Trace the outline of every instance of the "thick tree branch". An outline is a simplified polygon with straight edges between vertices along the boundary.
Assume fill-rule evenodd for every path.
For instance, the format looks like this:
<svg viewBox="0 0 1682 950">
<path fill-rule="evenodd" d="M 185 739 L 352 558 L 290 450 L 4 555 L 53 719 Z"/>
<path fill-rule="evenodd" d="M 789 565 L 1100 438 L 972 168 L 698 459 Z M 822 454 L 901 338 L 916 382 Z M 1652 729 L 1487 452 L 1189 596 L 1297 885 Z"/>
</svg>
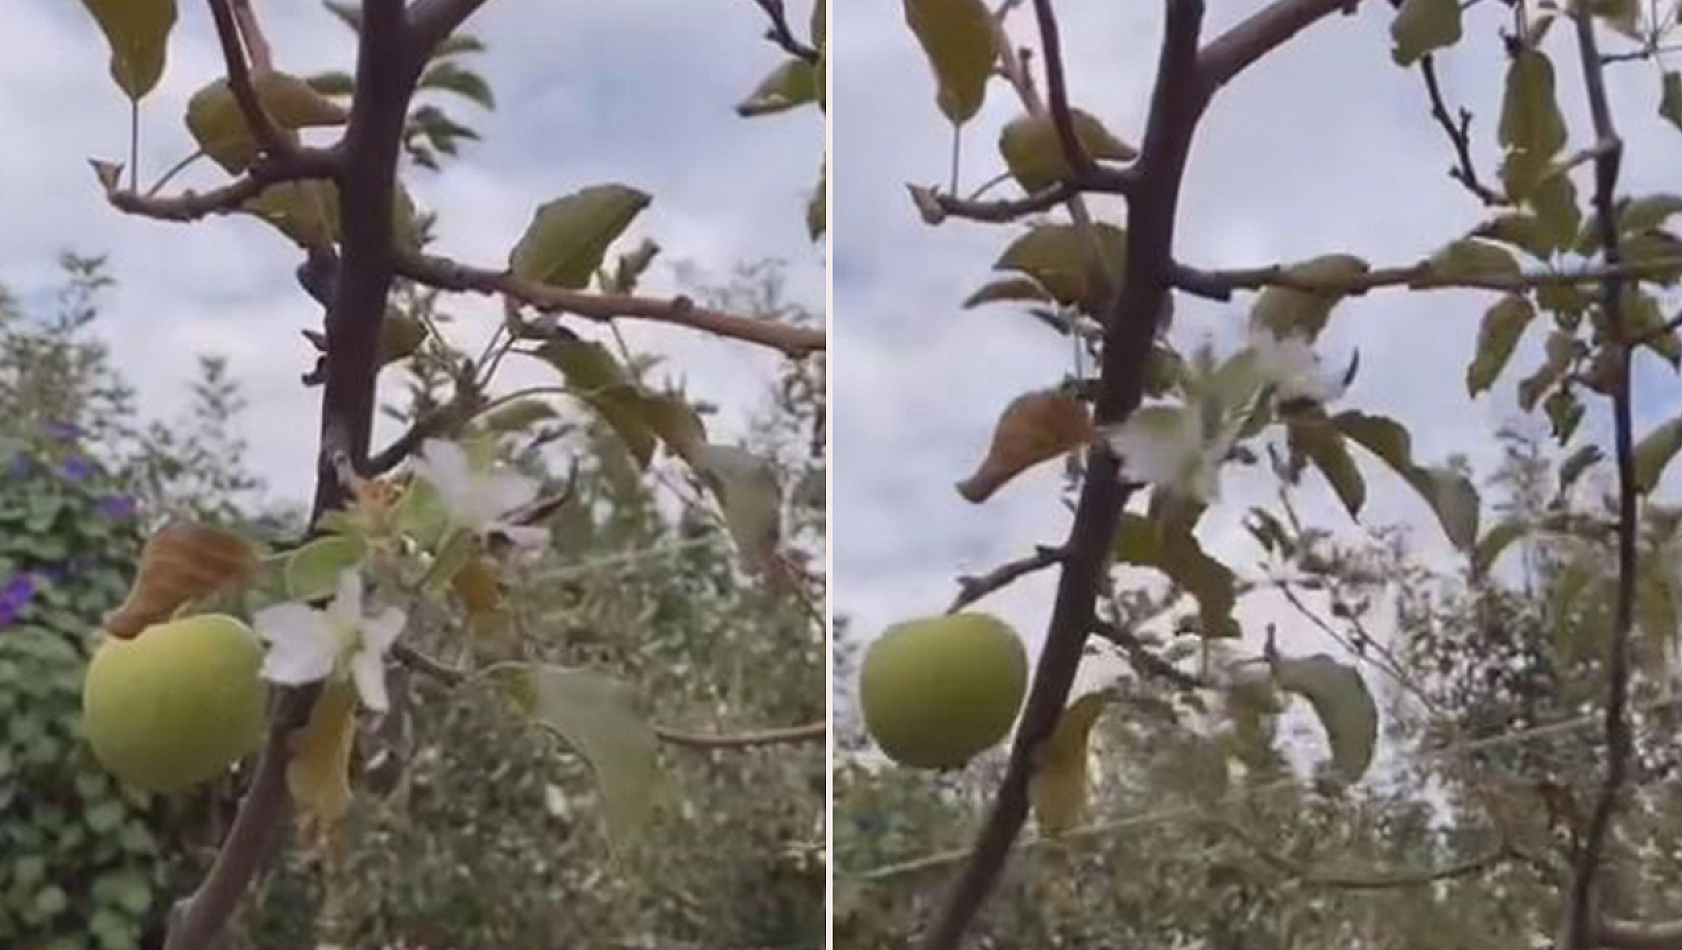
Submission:
<svg viewBox="0 0 1682 950">
<path fill-rule="evenodd" d="M 663 300 L 617 294 L 599 294 L 554 287 L 516 277 L 508 272 L 477 268 L 440 257 L 404 253 L 397 258 L 397 270 L 407 278 L 443 290 L 504 295 L 544 311 L 559 311 L 598 321 L 629 318 L 663 322 L 777 349 L 796 359 L 826 349 L 826 335 L 820 330 L 760 320 L 696 306 L 686 297 Z"/>
<path fill-rule="evenodd" d="M 1609 323 L 1613 345 L 1617 347 L 1617 373 L 1613 387 L 1614 453 L 1618 478 L 1618 573 L 1613 624 L 1606 663 L 1607 689 L 1605 720 L 1608 766 L 1576 861 L 1567 932 L 1567 950 L 1591 950 L 1597 927 L 1596 883 L 1618 801 L 1626 781 L 1633 750 L 1628 712 L 1629 677 L 1629 642 L 1633 618 L 1637 564 L 1637 493 L 1634 466 L 1630 347 L 1622 304 L 1624 279 L 1614 276 L 1601 281 L 1601 307 Z M 1573 13 L 1587 96 L 1597 140 L 1605 146 L 1595 160 L 1595 205 L 1603 257 L 1613 267 L 1621 263 L 1622 257 L 1615 204 L 1623 144 L 1613 123 L 1592 18 L 1587 8 Z"/>
<path fill-rule="evenodd" d="M 352 111 L 342 144 L 343 164 L 335 169 L 341 198 L 343 252 L 326 319 L 326 381 L 323 394 L 321 436 L 312 524 L 326 511 L 344 506 L 348 488 L 337 473 L 345 458 L 357 470 L 365 459 L 372 421 L 378 333 L 392 279 L 393 195 L 402 128 L 419 67 L 404 51 L 404 9 L 402 0 L 364 0 Z M 173 914 L 165 950 L 206 950 L 211 947 L 249 884 L 286 810 L 285 776 L 291 732 L 305 722 L 319 689 L 315 685 L 279 691 L 266 743 L 232 827 L 205 881 Z M 213 0 L 213 7 L 226 12 L 225 0 Z"/>
<path fill-rule="evenodd" d="M 958 578 L 959 592 L 946 613 L 956 613 L 973 603 L 1029 574 L 1054 566 L 1062 562 L 1064 554 L 1063 548 L 1042 545 L 1037 547 L 1034 554 L 1001 565 L 981 575 L 965 576 Z"/>
<path fill-rule="evenodd" d="M 1099 426 L 1123 422 L 1139 404 L 1143 394 L 1144 370 L 1159 323 L 1171 300 L 1173 239 L 1181 185 L 1194 133 L 1213 93 L 1249 64 L 1319 18 L 1347 5 L 1347 0 L 1282 0 L 1254 15 L 1200 51 L 1199 37 L 1204 9 L 1201 0 L 1168 0 L 1163 42 L 1144 141 L 1129 174 L 1126 280 L 1107 315 L 1100 390 L 1094 405 Z M 1100 445 L 1092 451 L 1068 543 L 1050 624 L 1004 777 L 970 859 L 922 944 L 925 950 L 953 950 L 994 885 L 1028 813 L 1028 786 L 1038 745 L 1050 735 L 1066 703 L 1085 640 L 1093 626 L 1095 597 L 1106 569 L 1120 512 L 1132 489 L 1121 481 L 1118 460 Z"/>
<path fill-rule="evenodd" d="M 1227 301 L 1235 291 L 1252 291 L 1273 287 L 1320 292 L 1332 292 L 1358 296 L 1375 289 L 1397 287 L 1412 290 L 1479 289 L 1506 292 L 1521 292 L 1548 286 L 1596 284 L 1606 281 L 1652 277 L 1682 269 L 1682 258 L 1651 258 L 1635 262 L 1624 261 L 1566 270 L 1525 273 L 1517 275 L 1446 275 L 1434 273 L 1428 262 L 1398 267 L 1376 268 L 1350 279 L 1314 280 L 1291 275 L 1291 265 L 1278 264 L 1252 268 L 1205 270 L 1176 263 L 1171 277 L 1176 288 L 1205 299 Z"/>
</svg>

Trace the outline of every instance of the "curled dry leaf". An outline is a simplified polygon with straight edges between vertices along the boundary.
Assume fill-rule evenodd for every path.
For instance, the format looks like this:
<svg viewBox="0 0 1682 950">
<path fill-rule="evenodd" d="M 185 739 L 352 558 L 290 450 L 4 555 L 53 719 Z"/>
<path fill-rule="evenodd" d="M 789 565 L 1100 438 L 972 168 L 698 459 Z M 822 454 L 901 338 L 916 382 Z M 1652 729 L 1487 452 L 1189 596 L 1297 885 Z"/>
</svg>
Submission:
<svg viewBox="0 0 1682 950">
<path fill-rule="evenodd" d="M 125 601 L 105 619 L 105 628 L 111 635 L 129 640 L 151 625 L 167 619 L 188 602 L 204 597 L 234 583 L 243 583 L 253 576 L 258 562 L 254 550 L 242 539 L 233 533 L 178 519 L 157 530 L 147 541 L 137 573 Z"/>
<path fill-rule="evenodd" d="M 1086 404 L 1062 392 L 1047 390 L 1028 393 L 1018 397 L 1007 407 L 998 420 L 987 455 L 973 475 L 957 484 L 959 495 L 973 503 L 981 503 L 1014 477 L 1030 467 L 1068 452 L 1090 441 L 1096 434 Z"/>
</svg>

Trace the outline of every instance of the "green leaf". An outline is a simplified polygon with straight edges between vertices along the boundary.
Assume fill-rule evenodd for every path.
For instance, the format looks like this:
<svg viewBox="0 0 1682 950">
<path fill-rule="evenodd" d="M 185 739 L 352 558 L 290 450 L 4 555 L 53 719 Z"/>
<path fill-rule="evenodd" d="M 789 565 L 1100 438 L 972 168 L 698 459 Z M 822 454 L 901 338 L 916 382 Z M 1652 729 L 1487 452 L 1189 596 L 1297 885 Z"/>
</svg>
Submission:
<svg viewBox="0 0 1682 950">
<path fill-rule="evenodd" d="M 341 573 L 348 570 L 359 570 L 367 553 L 366 544 L 358 537 L 347 535 L 328 535 L 314 539 L 288 554 L 285 565 L 285 584 L 290 597 L 295 600 L 309 601 L 332 596 L 336 590 Z"/>
<path fill-rule="evenodd" d="M 781 489 L 774 463 L 740 447 L 708 444 L 701 447 L 695 465 L 697 472 L 719 502 L 728 529 L 737 546 L 742 563 L 750 570 L 764 569 L 777 550 L 781 536 Z"/>
<path fill-rule="evenodd" d="M 1449 279 L 1519 276 L 1521 269 L 1509 251 L 1492 243 L 1476 239 L 1462 239 L 1453 242 L 1441 249 L 1430 258 L 1429 265 L 1433 274 Z"/>
<path fill-rule="evenodd" d="M 1573 363 L 1584 351 L 1583 345 L 1573 334 L 1555 329 L 1550 333 L 1545 345 L 1544 363 L 1533 373 L 1519 382 L 1518 389 L 1518 403 L 1527 412 L 1532 410 L 1545 392 L 1564 377 Z"/>
<path fill-rule="evenodd" d="M 189 100 L 185 120 L 188 130 L 202 151 L 230 173 L 243 172 L 255 159 L 259 148 L 226 78 L 221 78 L 200 89 Z M 329 127 L 343 125 L 349 119 L 346 109 L 318 92 L 305 80 L 286 73 L 272 71 L 252 77 L 252 85 L 260 106 L 283 133 L 311 127 Z"/>
<path fill-rule="evenodd" d="M 418 82 L 418 88 L 451 92 L 475 103 L 487 110 L 495 110 L 495 99 L 492 90 L 480 75 L 448 61 L 438 61 L 429 67 Z"/>
<path fill-rule="evenodd" d="M 1524 250 L 1539 259 L 1546 260 L 1561 246 L 1554 231 L 1534 213 L 1520 211 L 1501 214 L 1472 232 L 1471 237 L 1479 237 L 1501 242 Z"/>
<path fill-rule="evenodd" d="M 1544 178 L 1533 189 L 1526 200 L 1535 211 L 1540 222 L 1549 229 L 1554 247 L 1559 248 L 1565 247 L 1570 241 L 1582 216 L 1577 204 L 1576 188 L 1567 174 L 1556 174 Z"/>
<path fill-rule="evenodd" d="M 1657 114 L 1682 131 L 1682 74 L 1675 71 L 1667 71 L 1662 74 L 1661 85 L 1661 96 Z"/>
<path fill-rule="evenodd" d="M 967 297 L 961 306 L 967 309 L 988 303 L 1001 302 L 1019 302 L 1023 301 L 1044 302 L 1051 300 L 1038 282 L 1028 278 L 1002 278 L 988 283 Z"/>
<path fill-rule="evenodd" d="M 1640 0 L 1589 0 L 1587 6 L 1590 13 L 1627 38 L 1640 42 L 1645 42 L 1646 38 L 1642 36 L 1640 28 Z"/>
<path fill-rule="evenodd" d="M 1566 144 L 1568 133 L 1556 99 L 1554 69 L 1547 56 L 1535 49 L 1521 49 L 1513 58 L 1508 68 L 1498 131 L 1499 143 L 1509 151 L 1503 175 L 1510 197 L 1519 200 L 1530 194 L 1539 182 L 1549 162 Z"/>
<path fill-rule="evenodd" d="M 1660 226 L 1673 215 L 1682 211 L 1682 196 L 1670 193 L 1657 193 L 1630 200 L 1624 204 L 1618 215 L 1617 230 L 1626 235 L 1649 230 Z"/>
<path fill-rule="evenodd" d="M 650 202 L 651 196 L 641 191 L 621 184 L 601 184 L 587 187 L 539 206 L 526 230 L 510 254 L 510 269 L 517 277 L 572 289 L 580 289 L 586 286 L 603 260 L 608 248 Z"/>
<path fill-rule="evenodd" d="M 1001 132 L 998 147 L 1011 173 L 1026 192 L 1033 194 L 1069 177 L 1071 170 L 1065 159 L 1054 121 L 1048 112 L 1024 114 L 1009 122 Z M 1127 161 L 1136 157 L 1137 151 L 1116 137 L 1093 115 L 1072 107 L 1070 113 L 1077 141 L 1089 156 L 1097 160 Z"/>
<path fill-rule="evenodd" d="M 1480 578 L 1486 575 L 1488 571 L 1511 544 L 1524 536 L 1531 529 L 1527 523 L 1514 519 L 1508 519 L 1495 524 L 1478 542 L 1474 548 L 1471 559 L 1471 570 L 1474 578 Z"/>
<path fill-rule="evenodd" d="M 1389 30 L 1394 43 L 1392 58 L 1399 65 L 1408 67 L 1433 50 L 1451 47 L 1462 37 L 1462 15 L 1459 0 L 1403 0 Z"/>
<path fill-rule="evenodd" d="M 817 78 L 812 64 L 800 58 L 790 57 L 763 79 L 748 96 L 734 107 L 739 116 L 750 117 L 784 112 L 815 101 Z"/>
<path fill-rule="evenodd" d="M 1270 286 L 1259 294 L 1251 312 L 1251 327 L 1266 329 L 1279 339 L 1291 335 L 1302 336 L 1313 342 L 1323 330 L 1333 309 L 1349 292 L 1342 290 L 1322 290 L 1308 291 Z M 1286 269 L 1285 275 L 1295 280 L 1336 285 L 1353 281 L 1365 275 L 1371 269 L 1365 261 L 1352 255 L 1330 254 L 1298 263 Z"/>
<path fill-rule="evenodd" d="M 1656 427 L 1638 442 L 1634 449 L 1634 479 L 1636 490 L 1642 494 L 1648 494 L 1656 487 L 1666 467 L 1682 446 L 1682 415 Z"/>
<path fill-rule="evenodd" d="M 996 41 L 991 14 L 983 0 L 903 0 L 906 22 L 922 47 L 938 83 L 937 103 L 942 113 L 956 125 L 961 125 L 978 113 L 984 101 L 986 85 L 997 57 Z"/>
<path fill-rule="evenodd" d="M 1351 518 L 1358 518 L 1366 497 L 1365 481 L 1347 448 L 1343 434 L 1321 419 L 1287 425 L 1288 448 L 1294 453 L 1299 453 L 1313 463 L 1331 486 Z"/>
<path fill-rule="evenodd" d="M 1475 489 L 1466 477 L 1447 470 L 1416 465 L 1411 455 L 1411 437 L 1404 426 L 1389 418 L 1350 410 L 1332 418 L 1333 425 L 1385 463 L 1408 483 L 1431 507 L 1451 542 L 1460 550 L 1470 550 L 1476 542 L 1479 517 L 1479 500 Z"/>
<path fill-rule="evenodd" d="M 381 323 L 378 341 L 378 365 L 382 367 L 407 358 L 417 352 L 428 336 L 427 326 L 419 318 L 389 308 Z"/>
<path fill-rule="evenodd" d="M 131 100 L 138 102 L 157 86 L 166 65 L 168 38 L 177 19 L 176 0 L 82 0 L 82 4 L 89 12 L 104 35 L 110 50 L 109 71 L 111 78 Z"/>
<path fill-rule="evenodd" d="M 596 409 L 620 437 L 640 467 L 646 469 L 659 442 L 664 441 L 675 454 L 691 461 L 705 437 L 704 429 L 692 406 L 674 396 L 651 393 L 631 378 L 607 348 L 596 342 L 574 339 L 553 339 L 536 350 L 536 355 L 561 371 L 573 393 Z"/>
<path fill-rule="evenodd" d="M 809 30 L 810 45 L 819 50 L 825 49 L 827 45 L 827 0 L 815 0 L 813 5 L 808 24 Z"/>
<path fill-rule="evenodd" d="M 1241 632 L 1232 614 L 1236 600 L 1236 579 L 1229 567 L 1205 553 L 1185 519 L 1153 518 L 1130 512 L 1123 512 L 1113 548 L 1116 563 L 1154 568 L 1197 600 L 1204 637 L 1213 638 L 1237 637 Z"/>
<path fill-rule="evenodd" d="M 1578 449 L 1561 464 L 1558 473 L 1558 490 L 1561 495 L 1566 494 L 1586 470 L 1603 459 L 1605 455 L 1599 447 L 1591 444 Z"/>
<path fill-rule="evenodd" d="M 502 679 L 509 694 L 521 710 L 543 728 L 557 735 L 589 764 L 599 791 L 598 798 L 613 843 L 621 846 L 635 839 L 647 824 L 655 808 L 660 776 L 657 735 L 637 711 L 632 692 L 624 683 L 591 670 L 539 664 L 501 664 L 486 671 Z"/>
<path fill-rule="evenodd" d="M 339 209 L 336 186 L 326 180 L 300 180 L 272 185 L 242 205 L 241 211 L 266 222 L 304 248 L 323 249 L 331 248 L 340 238 Z"/>
<path fill-rule="evenodd" d="M 1561 387 L 1554 390 L 1543 402 L 1543 409 L 1550 421 L 1553 436 L 1560 445 L 1564 445 L 1575 431 L 1584 416 L 1585 409 L 1569 387 Z"/>
<path fill-rule="evenodd" d="M 1682 341 L 1674 330 L 1666 330 L 1668 319 L 1659 308 L 1658 300 L 1634 286 L 1626 284 L 1623 292 L 1627 331 L 1632 335 L 1643 340 L 1641 345 L 1653 351 L 1669 362 L 1674 369 L 1682 365 Z"/>
<path fill-rule="evenodd" d="M 1324 654 L 1301 658 L 1281 658 L 1274 663 L 1275 684 L 1279 690 L 1300 694 L 1309 701 L 1325 729 L 1332 752 L 1332 767 L 1346 783 L 1357 782 L 1370 766 L 1376 745 L 1378 729 L 1377 706 L 1364 680 L 1356 669 Z"/>
<path fill-rule="evenodd" d="M 1466 383 L 1468 395 L 1475 397 L 1491 387 L 1506 366 L 1523 333 L 1535 316 L 1535 309 L 1526 296 L 1509 294 L 1499 300 L 1486 311 L 1478 333 L 1475 355 L 1466 372 Z"/>
<path fill-rule="evenodd" d="M 481 417 L 480 422 L 485 428 L 495 432 L 512 432 L 525 430 L 539 422 L 556 417 L 557 413 L 550 404 L 540 399 L 532 398 L 523 398 L 508 403 Z"/>
<path fill-rule="evenodd" d="M 1682 240 L 1662 230 L 1649 230 L 1625 237 L 1619 244 L 1623 259 L 1631 264 L 1644 265 L 1645 279 L 1667 287 L 1675 284 L 1682 276 Z"/>
<path fill-rule="evenodd" d="M 1093 285 L 1092 270 L 1094 244 L 1086 229 L 1079 225 L 1037 225 L 1010 244 L 994 265 L 994 270 L 1019 272 L 1033 278 L 1058 302 L 1069 305 L 1085 304 L 1094 301 L 1099 288 Z M 1100 222 L 1091 226 L 1104 255 L 1106 279 L 1118 284 L 1124 277 L 1126 236 L 1122 228 Z"/>
<path fill-rule="evenodd" d="M 341 71 L 328 71 L 304 77 L 304 81 L 317 92 L 326 96 L 349 96 L 354 92 L 355 80 L 351 74 Z"/>
</svg>

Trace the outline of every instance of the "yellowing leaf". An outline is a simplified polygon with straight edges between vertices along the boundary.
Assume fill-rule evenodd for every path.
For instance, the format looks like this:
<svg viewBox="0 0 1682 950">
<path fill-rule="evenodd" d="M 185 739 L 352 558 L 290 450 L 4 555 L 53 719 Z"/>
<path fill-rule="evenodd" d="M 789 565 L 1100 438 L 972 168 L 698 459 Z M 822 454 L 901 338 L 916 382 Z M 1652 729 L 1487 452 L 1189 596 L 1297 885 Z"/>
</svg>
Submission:
<svg viewBox="0 0 1682 950">
<path fill-rule="evenodd" d="M 1036 823 L 1042 835 L 1056 837 L 1080 825 L 1085 818 L 1089 793 L 1088 764 L 1088 743 L 1091 730 L 1108 699 L 1106 693 L 1094 692 L 1078 697 L 1063 711 L 1051 735 L 1035 750 L 1036 763 L 1030 779 L 1029 796 Z"/>
<path fill-rule="evenodd" d="M 598 788 L 598 799 L 613 843 L 621 845 L 633 839 L 646 824 L 654 809 L 659 777 L 657 736 L 636 710 L 630 690 L 619 681 L 590 670 L 538 664 L 504 664 L 486 671 L 502 680 L 515 704 L 540 726 L 559 737 L 588 763 Z"/>
<path fill-rule="evenodd" d="M 1000 135 L 999 150 L 1012 174 L 1025 191 L 1034 193 L 1068 177 L 1070 172 L 1053 119 L 1049 113 L 1023 114 L 1007 124 Z M 1097 118 L 1082 110 L 1070 108 L 1071 118 L 1077 140 L 1092 159 L 1125 161 L 1137 156 L 1137 151 L 1113 135 Z"/>
<path fill-rule="evenodd" d="M 1643 494 L 1650 493 L 1658 484 L 1666 467 L 1682 446 L 1682 415 L 1658 426 L 1641 439 L 1634 447 L 1634 480 L 1637 491 Z"/>
<path fill-rule="evenodd" d="M 199 90 L 189 101 L 185 119 L 188 130 L 204 153 L 232 174 L 245 170 L 257 156 L 257 144 L 226 78 L 221 78 Z M 346 109 L 318 92 L 303 79 L 286 73 L 272 71 L 252 76 L 252 84 L 259 103 L 279 130 L 287 132 L 309 127 L 328 127 L 342 125 L 349 119 Z"/>
<path fill-rule="evenodd" d="M 978 504 L 985 501 L 1001 487 L 1026 469 L 1071 451 L 1090 441 L 1096 434 L 1085 402 L 1056 391 L 1036 391 L 1019 396 L 1008 405 L 997 421 L 986 456 L 972 475 L 956 485 L 958 492 L 966 501 Z"/>
<path fill-rule="evenodd" d="M 542 345 L 536 354 L 561 372 L 573 393 L 596 409 L 618 434 L 641 469 L 647 467 L 660 440 L 676 454 L 690 461 L 705 438 L 704 428 L 693 408 L 677 396 L 652 393 L 633 381 L 609 351 L 600 344 L 575 338 L 556 338 Z"/>
<path fill-rule="evenodd" d="M 903 0 L 906 21 L 924 51 L 938 83 L 937 103 L 943 114 L 955 124 L 960 125 L 976 115 L 984 101 L 985 89 L 997 56 L 996 41 L 990 12 L 983 0 Z"/>
<path fill-rule="evenodd" d="M 229 532 L 184 520 L 174 520 L 152 534 L 144 547 L 137 573 L 122 605 L 104 619 L 105 630 L 115 637 L 132 638 L 146 627 L 167 619 L 188 603 L 229 587 L 250 581 L 258 565 L 257 554 L 245 540 Z"/>
<path fill-rule="evenodd" d="M 490 568 L 482 552 L 475 552 L 455 575 L 451 581 L 452 588 L 471 618 L 477 619 L 497 615 L 503 605 L 503 593 L 495 574 Z"/>
<path fill-rule="evenodd" d="M 328 679 L 313 705 L 307 724 L 292 734 L 289 741 L 292 754 L 287 765 L 286 776 L 289 792 L 299 811 L 319 829 L 331 827 L 344 816 L 353 798 L 348 776 L 350 757 L 354 743 L 357 694 L 353 683 L 347 679 Z"/>
<path fill-rule="evenodd" d="M 590 186 L 539 206 L 525 232 L 510 254 L 510 269 L 518 277 L 543 283 L 574 289 L 584 288 L 601 264 L 611 243 L 621 235 L 635 217 L 650 203 L 651 196 L 641 191 L 619 183 Z"/>
<path fill-rule="evenodd" d="M 107 41 L 110 51 L 109 72 L 114 82 L 134 101 L 140 100 L 157 86 L 166 64 L 168 37 L 177 19 L 176 0 L 82 0 L 83 5 L 93 17 Z"/>
<path fill-rule="evenodd" d="M 791 57 L 782 63 L 770 74 L 741 102 L 735 108 L 739 116 L 750 117 L 783 112 L 815 100 L 817 78 L 812 64 L 802 59 Z"/>
<path fill-rule="evenodd" d="M 1435 50 L 1449 47 L 1458 42 L 1462 35 L 1462 13 L 1459 0 L 1404 0 L 1391 24 L 1391 35 L 1395 45 L 1392 51 L 1393 60 L 1399 65 L 1408 66 Z"/>
<path fill-rule="evenodd" d="M 310 601 L 330 596 L 336 591 L 340 576 L 345 571 L 359 569 L 367 553 L 366 544 L 358 537 L 347 535 L 326 535 L 314 539 L 291 552 L 286 558 L 284 573 L 288 595 L 295 600 Z"/>
<path fill-rule="evenodd" d="M 1480 326 L 1474 357 L 1466 372 L 1466 383 L 1468 394 L 1475 397 L 1492 386 L 1510 359 L 1525 329 L 1535 317 L 1535 310 L 1526 296 L 1508 293 L 1487 310 Z"/>
<path fill-rule="evenodd" d="M 1043 225 L 1034 227 L 1011 243 L 994 265 L 995 270 L 1019 272 L 1033 278 L 1060 303 L 1085 306 L 1091 310 L 1101 303 L 1097 295 L 1107 282 L 1112 291 L 1124 277 L 1126 234 L 1121 228 L 1105 223 L 1094 223 L 1091 235 L 1080 225 Z M 1101 248 L 1104 265 L 1102 281 L 1095 281 L 1095 251 Z"/>
<path fill-rule="evenodd" d="M 720 503 L 727 527 L 735 542 L 744 566 L 750 570 L 758 570 L 767 566 L 778 547 L 781 537 L 781 488 L 776 471 L 771 462 L 740 447 L 708 444 L 700 447 L 695 464 L 695 469 Z"/>
<path fill-rule="evenodd" d="M 1332 753 L 1332 765 L 1343 781 L 1351 783 L 1359 780 L 1371 764 L 1377 739 L 1378 717 L 1376 703 L 1358 671 L 1321 653 L 1312 657 L 1280 659 L 1274 666 L 1275 682 L 1279 689 L 1301 695 L 1311 703 L 1327 734 Z"/>
<path fill-rule="evenodd" d="M 1258 296 L 1251 313 L 1251 327 L 1263 328 L 1278 338 L 1294 335 L 1304 337 L 1311 341 L 1316 339 L 1325 326 L 1332 310 L 1348 293 L 1341 290 L 1297 290 L 1270 286 Z M 1295 280 L 1335 285 L 1357 280 L 1371 269 L 1365 261 L 1352 255 L 1331 254 L 1301 262 L 1287 269 L 1287 275 Z"/>
</svg>

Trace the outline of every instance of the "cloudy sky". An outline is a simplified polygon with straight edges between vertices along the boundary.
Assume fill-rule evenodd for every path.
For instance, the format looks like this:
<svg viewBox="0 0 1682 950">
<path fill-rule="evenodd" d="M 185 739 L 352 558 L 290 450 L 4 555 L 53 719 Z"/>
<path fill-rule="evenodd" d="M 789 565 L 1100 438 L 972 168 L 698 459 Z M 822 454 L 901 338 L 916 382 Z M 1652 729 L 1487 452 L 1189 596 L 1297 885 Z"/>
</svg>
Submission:
<svg viewBox="0 0 1682 950">
<path fill-rule="evenodd" d="M 981 458 L 998 412 L 1018 393 L 1056 383 L 1071 367 L 1067 343 L 1012 307 L 959 308 L 1015 233 L 1008 228 L 954 221 L 932 228 L 919 221 L 904 185 L 944 182 L 951 131 L 934 105 L 932 77 L 896 2 L 838 4 L 834 14 L 834 227 L 836 606 L 867 637 L 899 618 L 942 611 L 956 590 L 954 579 L 1063 541 L 1070 521 L 1058 498 L 1059 466 L 1043 466 L 978 507 L 961 500 L 952 487 Z M 1447 140 L 1431 120 L 1421 77 L 1393 65 L 1389 53 L 1389 4 L 1368 3 L 1356 15 L 1327 19 L 1239 78 L 1220 95 L 1201 126 L 1184 187 L 1176 254 L 1202 267 L 1254 266 L 1343 250 L 1383 265 L 1412 264 L 1481 220 L 1476 202 L 1443 174 L 1451 161 Z M 1345 302 L 1322 341 L 1321 353 L 1339 366 L 1358 347 L 1362 373 L 1342 405 L 1395 416 L 1412 427 L 1416 457 L 1438 464 L 1457 450 L 1481 466 L 1493 461 L 1495 427 L 1516 412 L 1513 386 L 1540 359 L 1540 332 L 1527 337 L 1494 395 L 1468 403 L 1462 379 L 1481 314 L 1493 297 L 1462 292 L 1409 295 L 1394 291 Z M 1140 136 L 1160 33 L 1162 3 L 1070 3 L 1059 4 L 1072 101 L 1136 144 Z M 1658 73 L 1649 62 L 1613 69 L 1611 86 L 1627 141 L 1624 186 L 1634 194 L 1674 187 L 1682 135 L 1657 120 Z M 1487 3 L 1468 16 L 1467 39 L 1438 65 L 1448 95 L 1477 113 L 1472 129 L 1486 178 L 1494 178 L 1494 132 L 1505 62 Z M 1200 532 L 1206 546 L 1238 568 L 1253 563 L 1259 552 L 1236 523 L 1246 506 L 1263 501 L 1256 484 L 1233 479 Z M 1020 110 L 1005 84 L 993 83 L 984 112 L 964 130 L 964 183 L 971 188 L 998 173 L 997 129 Z M 1250 298 L 1224 305 L 1180 301 L 1174 332 L 1183 349 L 1208 333 L 1228 353 L 1242 334 Z M 1046 571 L 983 602 L 1038 644 L 1049 616 L 1055 575 Z M 1364 464 L 1373 520 L 1416 523 L 1429 550 L 1445 549 L 1422 504 L 1391 476 Z M 1552 33 L 1562 105 L 1577 149 L 1588 140 L 1586 103 L 1567 28 Z M 1256 600 L 1242 610 L 1252 634 L 1279 618 L 1283 635 L 1307 650 L 1330 648 L 1279 605 Z M 1637 423 L 1676 413 L 1676 389 L 1669 368 L 1646 366 Z M 1264 5 L 1260 0 L 1211 0 L 1204 34 L 1211 37 Z M 1303 495 L 1307 515 L 1335 524 L 1349 521 L 1312 474 Z M 1011 19 L 1019 44 L 1035 38 L 1030 11 Z M 1121 209 L 1104 205 L 1099 213 L 1121 222 Z"/>
<path fill-rule="evenodd" d="M 737 262 L 783 259 L 793 299 L 821 311 L 825 294 L 823 250 L 806 239 L 803 210 L 823 153 L 823 116 L 815 109 L 752 120 L 736 117 L 732 108 L 782 57 L 763 37 L 762 15 L 748 0 L 492 0 L 468 25 L 490 48 L 475 60 L 497 96 L 498 109 L 486 114 L 452 97 L 446 106 L 484 136 L 438 174 L 415 170 L 405 181 L 420 204 L 441 214 L 439 250 L 476 264 L 499 266 L 539 203 L 591 184 L 619 180 L 655 195 L 622 246 L 649 236 L 662 243 L 666 265 L 686 259 L 721 277 Z M 198 352 L 224 354 L 251 401 L 243 432 L 252 445 L 252 461 L 278 499 L 306 500 L 312 474 L 318 392 L 297 385 L 313 358 L 298 330 L 320 320 L 291 277 L 297 251 L 255 221 L 223 219 L 191 227 L 125 217 L 107 207 L 85 163 L 91 157 L 120 160 L 127 152 L 127 103 L 108 79 L 104 41 L 80 6 L 55 0 L 0 0 L 8 32 L 7 55 L 0 58 L 0 122 L 15 143 L 0 153 L 0 280 L 29 306 L 49 306 L 60 249 L 107 254 L 119 283 L 98 326 L 149 415 L 172 419 L 185 404 Z M 182 0 L 166 74 L 143 106 L 142 173 L 155 177 L 192 149 L 181 119 L 189 95 L 221 74 L 220 52 L 203 0 Z M 686 377 L 695 396 L 731 407 L 749 406 L 775 373 L 777 359 L 681 330 L 627 327 L 633 347 L 670 355 L 670 370 Z M 316 2 L 259 2 L 257 6 L 280 68 L 299 75 L 351 66 L 353 35 Z M 500 313 L 488 300 L 462 297 L 452 308 L 462 319 L 463 339 L 482 340 Z M 670 266 L 658 266 L 645 290 L 676 292 Z M 534 364 L 509 374 L 508 383 L 542 381 L 550 371 Z M 203 187 L 217 179 L 211 165 L 176 182 Z M 395 395 L 401 374 L 389 370 L 381 382 Z M 731 419 L 716 433 L 728 438 L 740 419 Z"/>
</svg>

